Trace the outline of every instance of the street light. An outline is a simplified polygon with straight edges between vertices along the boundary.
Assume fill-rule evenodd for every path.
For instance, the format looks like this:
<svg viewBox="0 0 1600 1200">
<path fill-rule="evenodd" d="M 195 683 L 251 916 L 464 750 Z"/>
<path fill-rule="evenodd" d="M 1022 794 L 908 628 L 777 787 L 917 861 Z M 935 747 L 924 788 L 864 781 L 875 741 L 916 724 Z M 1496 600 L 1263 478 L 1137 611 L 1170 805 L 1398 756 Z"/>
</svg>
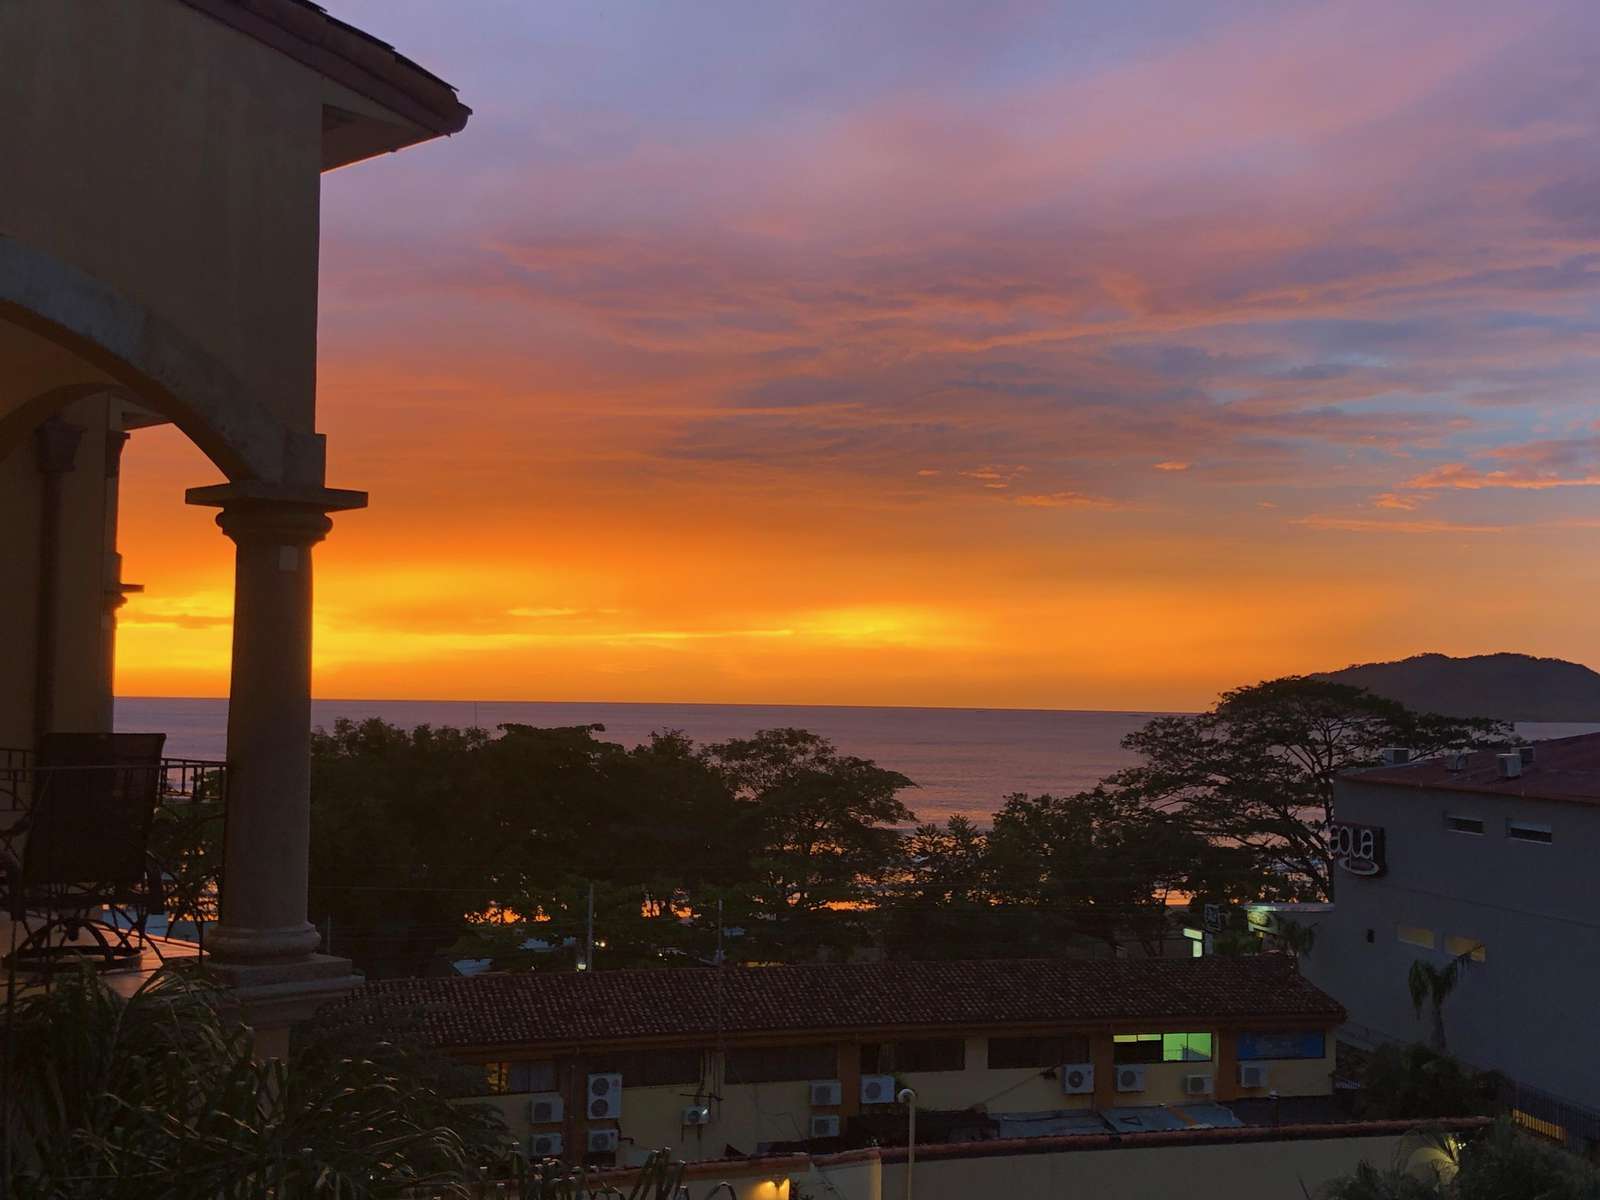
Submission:
<svg viewBox="0 0 1600 1200">
<path fill-rule="evenodd" d="M 897 1096 L 898 1102 L 908 1107 L 908 1136 L 905 1187 L 905 1200 L 912 1200 L 913 1192 L 913 1170 L 915 1161 L 916 1095 L 914 1090 L 908 1087 L 900 1090 Z"/>
</svg>

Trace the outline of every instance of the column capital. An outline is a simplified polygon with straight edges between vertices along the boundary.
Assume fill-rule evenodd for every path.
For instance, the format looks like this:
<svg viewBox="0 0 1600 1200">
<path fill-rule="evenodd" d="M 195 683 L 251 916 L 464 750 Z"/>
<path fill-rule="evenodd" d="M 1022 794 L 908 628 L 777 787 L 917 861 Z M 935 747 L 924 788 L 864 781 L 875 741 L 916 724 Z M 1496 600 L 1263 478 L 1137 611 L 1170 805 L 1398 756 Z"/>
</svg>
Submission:
<svg viewBox="0 0 1600 1200">
<path fill-rule="evenodd" d="M 231 539 L 265 541 L 309 546 L 321 540 L 332 526 L 327 513 L 365 508 L 368 497 L 364 491 L 268 483 L 257 481 L 241 481 L 186 490 L 186 503 L 221 508 L 216 522 Z"/>
<path fill-rule="evenodd" d="M 196 506 L 227 508 L 248 506 L 266 508 L 307 509 L 322 513 L 360 509 L 367 507 L 368 493 L 357 490 L 328 488 L 323 486 L 253 480 L 241 480 L 220 484 L 186 489 L 185 502 Z"/>
</svg>

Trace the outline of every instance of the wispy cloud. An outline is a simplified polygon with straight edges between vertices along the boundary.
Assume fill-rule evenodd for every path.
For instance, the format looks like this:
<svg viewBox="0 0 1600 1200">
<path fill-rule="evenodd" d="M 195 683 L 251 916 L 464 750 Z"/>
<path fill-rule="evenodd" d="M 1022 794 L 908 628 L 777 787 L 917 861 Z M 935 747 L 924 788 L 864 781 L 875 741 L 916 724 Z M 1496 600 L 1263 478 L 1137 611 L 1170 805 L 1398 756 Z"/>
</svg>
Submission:
<svg viewBox="0 0 1600 1200">
<path fill-rule="evenodd" d="M 1496 534 L 1505 532 L 1506 527 L 1501 525 L 1454 522 L 1439 520 L 1391 520 L 1314 514 L 1292 520 L 1292 524 L 1312 529 L 1360 533 L 1416 535 L 1471 534 Z"/>
</svg>

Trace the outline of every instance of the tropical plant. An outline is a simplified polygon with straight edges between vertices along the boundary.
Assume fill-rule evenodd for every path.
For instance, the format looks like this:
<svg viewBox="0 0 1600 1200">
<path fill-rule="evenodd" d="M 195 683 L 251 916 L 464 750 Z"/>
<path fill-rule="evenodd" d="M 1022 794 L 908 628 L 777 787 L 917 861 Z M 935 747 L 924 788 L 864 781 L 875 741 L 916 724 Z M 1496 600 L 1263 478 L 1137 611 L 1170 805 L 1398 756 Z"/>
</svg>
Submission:
<svg viewBox="0 0 1600 1200">
<path fill-rule="evenodd" d="M 1381 1169 L 1363 1161 L 1352 1174 L 1335 1179 L 1307 1195 L 1319 1200 L 1600 1200 L 1600 1172 L 1578 1157 L 1521 1132 L 1509 1119 L 1501 1119 L 1478 1135 L 1462 1140 L 1435 1130 L 1422 1130 L 1403 1139 L 1390 1165 Z"/>
<path fill-rule="evenodd" d="M 1430 1045 L 1440 1054 L 1447 1053 L 1447 1043 L 1443 1011 L 1444 1005 L 1457 986 L 1471 961 L 1476 948 L 1464 952 L 1442 966 L 1420 959 L 1414 961 L 1408 973 L 1408 988 L 1415 1015 L 1420 1019 L 1425 1005 L 1429 1010 L 1431 1021 Z"/>
<path fill-rule="evenodd" d="M 339 1053 L 319 1042 L 282 1060 L 255 1060 L 247 1031 L 223 1015 L 221 993 L 194 975 L 169 969 L 153 976 L 129 998 L 119 997 L 87 966 L 56 976 L 48 987 L 16 999 L 7 1035 L 6 1092 L 3 1102 L 6 1194 L 21 1200 L 119 1200 L 123 1198 L 370 1197 L 394 1195 L 400 1187 L 428 1186 L 434 1195 L 465 1194 L 463 1182 L 482 1164 L 501 1160 L 510 1146 L 502 1124 L 488 1109 L 453 1105 L 424 1081 L 399 1069 L 403 1056 L 390 1054 L 388 1061 Z"/>
<path fill-rule="evenodd" d="M 1456 1060 L 1419 1042 L 1401 1046 L 1381 1046 L 1372 1053 L 1363 1076 L 1358 1104 L 1362 1116 L 1369 1119 L 1429 1120 L 1442 1118 L 1490 1115 L 1495 1111 L 1504 1080 L 1497 1072 L 1474 1072 Z"/>
</svg>

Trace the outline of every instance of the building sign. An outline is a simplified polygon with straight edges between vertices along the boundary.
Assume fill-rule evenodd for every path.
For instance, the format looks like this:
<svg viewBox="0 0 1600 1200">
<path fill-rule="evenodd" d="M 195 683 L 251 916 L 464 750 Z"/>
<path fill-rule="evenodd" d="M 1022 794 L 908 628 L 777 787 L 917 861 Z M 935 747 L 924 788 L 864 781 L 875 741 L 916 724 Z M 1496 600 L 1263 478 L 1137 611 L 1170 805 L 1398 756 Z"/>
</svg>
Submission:
<svg viewBox="0 0 1600 1200">
<path fill-rule="evenodd" d="M 1326 1054 L 1325 1035 L 1321 1031 L 1265 1032 L 1242 1031 L 1237 1035 L 1236 1056 L 1239 1061 L 1320 1059 Z"/>
<path fill-rule="evenodd" d="M 1382 827 L 1340 822 L 1333 822 L 1328 829 L 1330 857 L 1347 872 L 1357 875 L 1372 877 L 1384 874 L 1387 868 L 1384 831 Z"/>
</svg>

